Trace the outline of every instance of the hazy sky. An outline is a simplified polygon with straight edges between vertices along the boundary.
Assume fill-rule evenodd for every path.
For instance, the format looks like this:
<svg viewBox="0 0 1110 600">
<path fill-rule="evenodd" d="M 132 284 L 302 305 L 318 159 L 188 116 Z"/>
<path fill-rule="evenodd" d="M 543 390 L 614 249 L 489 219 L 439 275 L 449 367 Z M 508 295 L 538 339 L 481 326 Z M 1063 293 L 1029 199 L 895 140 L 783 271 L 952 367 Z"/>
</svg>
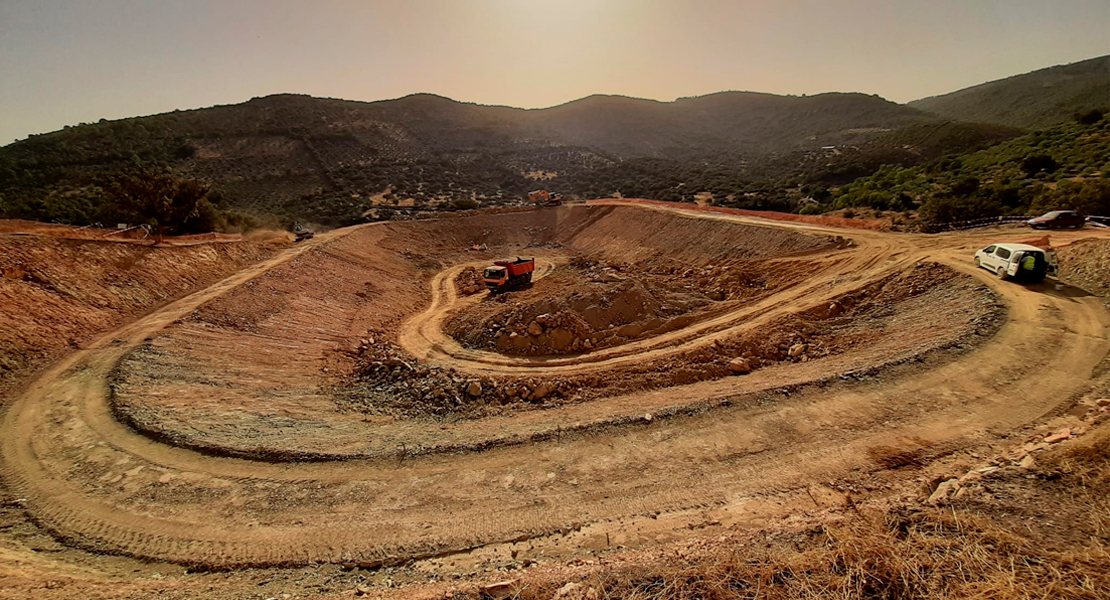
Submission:
<svg viewBox="0 0 1110 600">
<path fill-rule="evenodd" d="M 71 124 L 245 101 L 254 96 L 288 92 L 361 100 L 392 98 L 416 92 L 432 92 L 465 101 L 543 108 L 595 93 L 619 94 L 665 100 L 732 89 L 794 94 L 857 90 L 904 102 L 1047 66 L 1110 54 L 1110 0 L 685 0 L 321 0 L 297 2 L 281 0 L 0 0 L 0 144 Z"/>
</svg>

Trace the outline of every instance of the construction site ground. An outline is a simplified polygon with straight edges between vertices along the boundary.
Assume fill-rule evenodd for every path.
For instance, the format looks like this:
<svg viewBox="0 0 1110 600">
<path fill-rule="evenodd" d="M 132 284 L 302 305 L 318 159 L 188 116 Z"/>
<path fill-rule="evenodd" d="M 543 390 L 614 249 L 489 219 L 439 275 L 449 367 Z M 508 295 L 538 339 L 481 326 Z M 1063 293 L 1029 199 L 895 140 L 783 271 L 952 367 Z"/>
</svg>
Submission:
<svg viewBox="0 0 1110 600">
<path fill-rule="evenodd" d="M 1059 279 L 1027 285 L 1001 280 L 971 262 L 975 250 L 995 241 L 1029 241 L 1028 229 L 998 228 L 934 236 L 755 218 L 647 202 L 608 201 L 514 213 L 375 224 L 334 231 L 295 245 L 283 237 L 226 244 L 155 248 L 31 235 L 0 238 L 3 247 L 0 459 L 0 597 L 340 597 L 345 595 L 589 597 L 639 586 L 680 560 L 689 565 L 750 552 L 776 558 L 828 545 L 811 534 L 816 524 L 866 535 L 869 514 L 976 501 L 1002 507 L 1048 549 L 1102 548 L 1072 562 L 1089 570 L 1105 565 L 1108 513 L 1084 514 L 1085 495 L 1061 501 L 1051 487 L 1075 474 L 1074 462 L 1105 447 L 1110 386 L 1109 236 L 1100 231 L 1052 232 L 1063 270 Z M 536 257 L 534 283 L 502 295 L 482 291 L 474 274 L 495 258 Z M 1052 512 L 1066 528 L 1043 525 Z"/>
</svg>

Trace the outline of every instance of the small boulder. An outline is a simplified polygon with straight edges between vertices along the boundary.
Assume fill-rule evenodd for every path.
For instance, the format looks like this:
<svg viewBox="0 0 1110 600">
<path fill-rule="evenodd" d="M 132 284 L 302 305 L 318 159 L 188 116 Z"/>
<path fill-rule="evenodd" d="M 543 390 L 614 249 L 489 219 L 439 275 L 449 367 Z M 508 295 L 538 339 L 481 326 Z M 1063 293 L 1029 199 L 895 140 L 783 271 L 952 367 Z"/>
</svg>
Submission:
<svg viewBox="0 0 1110 600">
<path fill-rule="evenodd" d="M 933 504 L 947 499 L 959 489 L 960 485 L 958 479 L 954 478 L 941 482 L 928 499 L 929 504 Z"/>
<path fill-rule="evenodd" d="M 835 317 L 841 314 L 843 310 L 842 306 L 838 302 L 833 302 L 829 304 L 827 311 L 829 317 Z"/>
<path fill-rule="evenodd" d="M 792 358 L 796 358 L 804 354 L 807 349 L 809 345 L 800 343 L 794 345 L 790 347 L 788 355 Z"/>
<path fill-rule="evenodd" d="M 1035 466 L 1036 462 L 1032 455 L 1027 455 L 1019 462 L 1019 467 L 1026 470 L 1031 469 Z"/>
<path fill-rule="evenodd" d="M 536 322 L 542 325 L 547 324 L 550 318 L 550 315 L 545 313 L 545 314 L 538 315 L 535 319 Z"/>
<path fill-rule="evenodd" d="M 528 333 L 533 336 L 538 336 L 542 334 L 544 330 L 542 325 L 538 321 L 533 321 L 528 328 Z"/>
<path fill-rule="evenodd" d="M 752 369 L 751 362 L 745 358 L 733 358 L 728 364 L 730 371 L 737 374 L 743 374 L 750 373 Z"/>
<path fill-rule="evenodd" d="M 1044 438 L 1044 442 L 1049 444 L 1053 444 L 1071 438 L 1071 432 L 1069 428 L 1064 428 Z"/>
<path fill-rule="evenodd" d="M 557 590 L 554 596 L 552 596 L 552 600 L 575 600 L 582 596 L 578 592 L 578 590 L 581 586 L 581 584 L 573 582 L 569 582 Z"/>
<path fill-rule="evenodd" d="M 560 327 L 548 330 L 549 338 L 548 342 L 552 348 L 558 351 L 562 351 L 571 348 L 573 341 L 575 338 L 572 332 L 563 328 Z"/>
<path fill-rule="evenodd" d="M 466 390 L 467 394 L 473 397 L 477 397 L 481 395 L 483 391 L 481 383 L 477 381 L 471 381 L 467 386 Z"/>
<path fill-rule="evenodd" d="M 643 331 L 642 325 L 638 323 L 630 323 L 617 328 L 616 334 L 622 337 L 629 338 L 634 338 L 640 336 Z"/>
<path fill-rule="evenodd" d="M 514 595 L 513 589 L 515 585 L 515 579 L 508 581 L 503 581 L 486 585 L 479 586 L 479 590 L 483 597 L 493 598 L 495 599 L 508 598 Z"/>
<path fill-rule="evenodd" d="M 1110 406 L 1110 398 L 1100 398 L 1095 401 L 1096 405 L 1099 407 L 1105 407 Z"/>
<path fill-rule="evenodd" d="M 958 481 L 961 485 L 964 485 L 981 480 L 984 478 L 983 474 L 975 471 L 970 471 L 964 475 L 959 478 Z"/>
<path fill-rule="evenodd" d="M 533 392 L 532 398 L 535 400 L 539 400 L 545 398 L 553 392 L 553 388 L 550 384 L 542 383 L 537 386 Z"/>
</svg>

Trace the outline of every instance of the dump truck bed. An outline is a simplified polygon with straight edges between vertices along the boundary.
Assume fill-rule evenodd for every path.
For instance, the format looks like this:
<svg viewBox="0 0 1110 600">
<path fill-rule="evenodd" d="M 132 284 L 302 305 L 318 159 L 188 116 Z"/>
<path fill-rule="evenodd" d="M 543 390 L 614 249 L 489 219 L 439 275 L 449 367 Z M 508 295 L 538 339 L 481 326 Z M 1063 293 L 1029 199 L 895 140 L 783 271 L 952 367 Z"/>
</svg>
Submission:
<svg viewBox="0 0 1110 600">
<path fill-rule="evenodd" d="M 515 260 L 511 261 L 495 261 L 494 265 L 506 268 L 510 276 L 518 276 L 524 274 L 529 273 L 534 271 L 534 259 L 524 259 L 519 257 Z"/>
</svg>

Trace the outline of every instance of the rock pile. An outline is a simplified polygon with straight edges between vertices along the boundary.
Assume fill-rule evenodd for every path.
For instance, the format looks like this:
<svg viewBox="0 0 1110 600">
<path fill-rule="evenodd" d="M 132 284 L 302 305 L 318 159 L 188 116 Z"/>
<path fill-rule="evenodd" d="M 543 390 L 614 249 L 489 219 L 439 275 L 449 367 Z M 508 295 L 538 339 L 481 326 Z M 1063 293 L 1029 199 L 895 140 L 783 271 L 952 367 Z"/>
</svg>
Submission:
<svg viewBox="0 0 1110 600">
<path fill-rule="evenodd" d="M 517 403 L 544 405 L 562 403 L 575 389 L 567 379 L 535 377 L 515 378 L 467 377 L 451 369 L 421 364 L 419 360 L 408 355 L 396 344 L 384 340 L 381 332 L 369 331 L 350 351 L 357 363 L 356 374 L 338 400 L 347 408 L 371 414 L 398 414 L 407 416 L 444 415 L 451 413 L 486 413 L 488 408 Z"/>
<path fill-rule="evenodd" d="M 457 293 L 462 296 L 468 296 L 476 294 L 486 290 L 483 278 L 482 271 L 474 267 L 467 267 L 457 275 L 454 282 Z"/>
</svg>

